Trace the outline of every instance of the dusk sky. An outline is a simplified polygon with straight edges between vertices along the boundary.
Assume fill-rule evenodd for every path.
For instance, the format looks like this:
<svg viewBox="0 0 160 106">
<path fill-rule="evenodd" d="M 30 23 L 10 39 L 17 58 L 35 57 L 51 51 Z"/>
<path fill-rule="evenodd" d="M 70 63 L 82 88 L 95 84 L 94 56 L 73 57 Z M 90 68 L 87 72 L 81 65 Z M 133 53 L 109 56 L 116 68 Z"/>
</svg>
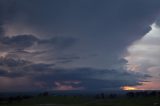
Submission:
<svg viewBox="0 0 160 106">
<path fill-rule="evenodd" d="M 119 90 L 127 87 L 136 90 L 160 90 L 160 12 L 160 0 L 0 0 L 0 92 L 17 91 L 54 91 L 75 90 L 90 91 Z"/>
</svg>

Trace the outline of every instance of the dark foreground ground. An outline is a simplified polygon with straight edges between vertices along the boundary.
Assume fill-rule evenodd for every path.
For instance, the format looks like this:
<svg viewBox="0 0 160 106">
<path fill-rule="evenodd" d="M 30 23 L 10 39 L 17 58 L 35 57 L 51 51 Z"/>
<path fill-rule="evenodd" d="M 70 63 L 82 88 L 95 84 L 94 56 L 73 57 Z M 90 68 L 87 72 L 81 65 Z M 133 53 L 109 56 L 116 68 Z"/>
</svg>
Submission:
<svg viewBox="0 0 160 106">
<path fill-rule="evenodd" d="M 160 96 L 154 96 L 156 95 L 148 96 L 135 96 L 131 94 L 132 95 L 124 96 L 111 96 L 103 97 L 103 95 L 97 96 L 58 96 L 48 95 L 42 96 L 44 95 L 39 96 L 29 97 L 24 99 L 18 98 L 15 100 L 12 99 L 14 98 L 11 98 L 6 101 L 5 100 L 0 102 L 0 106 L 160 106 Z"/>
</svg>

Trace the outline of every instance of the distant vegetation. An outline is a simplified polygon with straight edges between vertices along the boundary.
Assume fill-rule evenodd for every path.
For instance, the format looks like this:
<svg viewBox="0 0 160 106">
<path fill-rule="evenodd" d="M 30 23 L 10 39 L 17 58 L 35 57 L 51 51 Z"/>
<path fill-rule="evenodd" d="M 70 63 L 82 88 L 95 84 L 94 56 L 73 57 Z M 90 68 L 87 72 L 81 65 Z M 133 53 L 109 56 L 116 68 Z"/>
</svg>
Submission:
<svg viewBox="0 0 160 106">
<path fill-rule="evenodd" d="M 80 94 L 70 95 L 60 95 L 50 94 L 47 92 L 41 93 L 37 95 L 31 96 L 24 96 L 26 95 L 20 96 L 1 97 L 0 98 L 0 106 L 160 106 L 160 91 L 137 91 L 132 92 L 127 92 L 127 93 L 122 95 L 118 94 L 109 94 L 101 93 L 93 95 L 84 95 Z"/>
</svg>

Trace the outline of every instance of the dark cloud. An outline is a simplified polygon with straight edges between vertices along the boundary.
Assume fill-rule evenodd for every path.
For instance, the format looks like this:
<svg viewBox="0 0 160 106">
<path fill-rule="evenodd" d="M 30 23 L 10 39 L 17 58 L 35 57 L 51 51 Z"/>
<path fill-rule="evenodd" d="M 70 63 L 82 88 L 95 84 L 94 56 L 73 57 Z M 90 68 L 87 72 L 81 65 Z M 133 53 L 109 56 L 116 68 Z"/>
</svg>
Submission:
<svg viewBox="0 0 160 106">
<path fill-rule="evenodd" d="M 139 0 L 123 0 L 115 1 L 117 0 L 109 1 L 103 0 L 99 1 L 95 0 L 87 0 L 76 1 L 72 0 L 64 1 L 65 0 L 55 1 L 50 0 L 44 1 L 45 0 L 23 1 L 18 0 L 16 1 L 17 11 L 16 9 L 17 14 L 14 14 L 18 17 L 24 18 L 23 16 L 25 13 L 25 19 L 26 23 L 31 24 L 31 25 L 41 29 L 42 30 L 53 31 L 53 32 L 70 34 L 72 33 L 76 34 L 80 34 L 83 36 L 104 36 L 109 34 L 113 36 L 116 36 L 116 39 L 124 38 L 122 36 L 129 37 L 128 38 L 129 41 L 134 39 L 134 40 L 142 36 L 142 34 L 148 31 L 148 24 L 152 23 L 154 21 L 155 17 L 155 16 L 159 10 L 159 6 L 160 2 L 156 0 L 151 1 Z M 118 37 L 117 34 L 119 33 L 122 35 Z M 125 35 L 128 34 L 128 36 Z M 17 22 L 16 18 L 15 19 Z"/>
<path fill-rule="evenodd" d="M 38 72 L 43 74 L 44 73 L 49 73 L 47 72 L 52 71 L 51 65 L 53 68 L 54 64 L 46 64 L 42 63 L 34 64 L 35 63 L 28 65 L 29 66 L 25 66 L 24 65 L 23 70 L 27 72 L 32 71 L 34 72 L 32 73 Z"/>
<path fill-rule="evenodd" d="M 55 65 L 53 64 L 37 63 L 34 63 L 30 61 L 19 59 L 21 58 L 12 58 L 8 57 L 2 58 L 1 56 L 0 61 L 0 76 L 13 77 L 18 77 L 29 76 L 33 76 L 34 74 L 38 74 L 36 75 L 47 73 L 53 69 L 49 67 L 53 66 L 52 67 Z"/>
<path fill-rule="evenodd" d="M 61 63 L 64 64 L 72 62 L 75 60 L 77 60 L 81 59 L 81 57 L 74 55 L 66 55 L 62 56 L 56 58 L 57 63 Z"/>
<path fill-rule="evenodd" d="M 0 40 L 1 45 L 4 46 L 2 45 L 7 46 L 9 47 L 7 48 L 13 48 L 11 47 L 18 49 L 22 49 L 23 51 L 24 48 L 31 47 L 33 45 L 35 45 L 33 44 L 39 40 L 35 37 L 31 35 L 16 35 L 18 36 L 8 37 L 2 37 Z"/>
<path fill-rule="evenodd" d="M 30 62 L 26 62 L 25 60 L 10 58 L 6 57 L 5 58 L 1 57 L 0 60 L 0 66 L 14 67 L 21 66 L 29 63 Z"/>
<path fill-rule="evenodd" d="M 63 86 L 64 84 L 69 86 L 81 88 L 85 88 L 87 90 L 99 90 L 115 89 L 119 90 L 121 86 L 129 85 L 131 86 L 135 85 L 139 85 L 142 84 L 139 82 L 145 81 L 145 79 L 151 76 L 141 74 L 139 73 L 128 72 L 124 70 L 114 70 L 102 69 L 84 68 L 64 69 L 53 68 L 54 64 L 36 63 L 34 63 L 18 59 L 18 60 L 10 58 L 1 58 L 0 61 L 0 77 L 16 78 L 25 77 L 29 77 L 36 83 L 43 82 L 46 86 L 45 85 L 46 88 L 51 90 L 56 88 L 56 86 L 55 82 L 60 82 Z"/>
<path fill-rule="evenodd" d="M 73 45 L 74 39 L 66 39 L 62 41 L 57 40 L 60 38 L 54 38 L 56 35 L 61 36 L 73 36 L 79 40 L 78 46 L 77 46 L 69 52 L 77 52 L 80 54 L 84 53 L 93 54 L 97 54 L 100 50 L 103 56 L 107 54 L 106 58 L 109 60 L 117 61 L 117 57 L 123 52 L 129 44 L 146 34 L 150 29 L 149 25 L 155 21 L 156 17 L 159 13 L 160 5 L 159 7 L 160 2 L 156 0 L 149 1 L 143 0 L 118 0 L 120 1 L 114 0 L 110 1 L 102 0 L 101 1 L 95 0 L 84 0 L 78 1 L 70 0 L 64 1 L 66 0 L 44 0 L 36 0 L 32 1 L 24 0 L 23 1 L 19 0 L 15 0 L 14 3 L 8 3 L 14 5 L 7 7 L 15 10 L 12 13 L 12 19 L 8 20 L 7 23 L 9 25 L 13 23 L 14 25 L 19 24 L 27 30 L 28 28 L 41 33 L 45 32 L 45 35 L 38 35 L 36 36 L 48 37 L 52 38 L 53 37 L 54 39 L 47 40 L 46 42 L 50 42 L 58 44 L 58 48 L 62 48 L 67 47 Z"/>
<path fill-rule="evenodd" d="M 70 55 L 61 55 L 58 52 L 63 51 L 70 48 L 71 47 L 78 42 L 77 41 L 75 38 L 71 37 L 59 37 L 43 38 L 39 38 L 33 35 L 14 35 L 16 36 L 9 37 L 5 36 L 0 38 L 0 48 L 1 48 L 0 52 L 0 56 L 5 57 L 6 57 L 4 61 L 3 60 L 3 64 L 9 64 L 9 61 L 13 66 L 17 63 L 11 58 L 16 59 L 18 59 L 26 61 L 33 62 L 33 63 L 38 61 L 38 63 L 51 64 L 59 64 L 73 62 L 73 61 L 78 59 L 80 57 L 76 56 L 77 57 Z M 41 66 L 41 65 L 37 66 L 33 66 L 38 68 L 39 66 L 39 70 L 43 70 Z M 58 54 L 60 56 L 56 56 L 57 52 Z M 9 58 L 9 60 L 6 60 L 6 58 Z M 54 52 L 54 56 L 53 54 Z M 4 63 L 5 62 L 7 63 Z"/>
<path fill-rule="evenodd" d="M 0 40 L 0 44 L 2 45 L 0 45 L 2 49 L 0 50 L 2 51 L 6 49 L 14 49 L 13 53 L 15 51 L 25 50 L 24 49 L 31 47 L 35 45 L 40 46 L 45 46 L 46 48 L 50 48 L 58 50 L 61 50 L 69 47 L 73 45 L 76 41 L 74 38 L 68 37 L 54 37 L 50 39 L 42 39 L 35 37 L 37 36 L 31 35 L 15 35 L 17 36 L 9 37 L 1 37 Z"/>
<path fill-rule="evenodd" d="M 56 53 L 62 55 L 66 53 L 71 54 L 77 54 L 81 56 L 92 54 L 101 54 L 94 59 L 88 61 L 86 60 L 82 60 L 78 63 L 75 63 L 75 66 L 81 64 L 84 66 L 87 65 L 90 67 L 94 66 L 101 67 L 111 67 L 125 51 L 127 46 L 147 33 L 150 29 L 149 25 L 153 23 L 159 14 L 160 6 L 160 1 L 154 0 L 150 1 L 142 0 L 111 0 L 108 1 L 104 0 L 82 0 L 78 1 L 70 0 L 64 1 L 66 0 L 44 0 L 38 0 L 30 1 L 26 0 L 20 1 L 22 0 L 16 0 L 16 14 L 14 14 L 14 17 L 11 22 L 8 22 L 8 24 L 15 24 L 17 23 L 27 29 L 31 28 L 36 32 L 42 33 L 41 32 L 46 34 L 42 35 L 37 35 L 45 38 L 57 36 L 67 36 L 65 37 L 72 36 L 80 41 L 73 47 L 71 49 L 67 50 L 62 54 L 62 52 L 57 50 Z M 74 40 L 71 39 L 63 41 L 64 42 L 60 44 L 58 43 L 62 42 L 54 38 L 46 41 L 47 42 L 55 42 L 51 44 L 58 44 L 58 48 L 62 48 L 67 47 L 74 44 Z M 53 45 L 45 44 L 49 47 Z"/>
<path fill-rule="evenodd" d="M 32 80 L 35 85 L 42 87 L 57 89 L 78 89 L 83 88 L 88 89 L 99 90 L 113 88 L 118 89 L 122 86 L 127 85 L 139 85 L 143 81 L 150 76 L 144 74 L 131 72 L 125 70 L 123 65 L 128 63 L 123 57 L 127 47 L 136 40 L 140 38 L 152 29 L 148 26 L 153 23 L 159 14 L 160 8 L 160 1 L 156 0 L 117 0 L 52 0 L 0 0 L 0 56 L 3 56 L 0 59 L 0 78 L 4 77 L 12 83 L 12 79 L 16 82 L 16 78 L 25 77 L 23 80 Z M 26 81 L 27 85 L 31 82 Z M 93 54 L 99 54 L 94 57 Z M 82 68 L 84 67 L 92 67 L 90 68 Z"/>
<path fill-rule="evenodd" d="M 42 76 L 38 76 L 34 79 L 37 80 L 44 81 L 51 87 L 56 87 L 56 85 L 53 85 L 53 81 L 54 83 L 55 81 L 63 83 L 65 81 L 77 81 L 81 82 L 75 85 L 77 86 L 74 87 L 83 87 L 87 90 L 105 90 L 112 89 L 119 90 L 120 88 L 121 87 L 127 85 L 131 86 L 140 85 L 143 80 L 144 82 L 146 78 L 151 77 L 149 76 L 138 73 L 134 73 L 125 71 L 115 70 L 101 69 L 83 68 L 76 68 L 74 69 L 53 69 L 53 74 L 50 73 L 50 74 Z M 73 86 L 76 84 L 72 84 L 70 84 Z"/>
<path fill-rule="evenodd" d="M 0 37 L 4 35 L 5 31 L 4 33 L 3 25 L 9 20 L 13 18 L 10 18 L 13 16 L 14 12 L 14 0 L 9 1 L 11 0 L 1 0 L 0 3 Z"/>
<path fill-rule="evenodd" d="M 47 40 L 43 39 L 38 42 L 41 44 L 42 44 L 53 47 L 54 48 L 57 50 L 61 50 L 72 46 L 73 45 L 74 45 L 77 40 L 75 38 L 71 37 L 54 37 L 50 39 L 45 39 Z"/>
</svg>

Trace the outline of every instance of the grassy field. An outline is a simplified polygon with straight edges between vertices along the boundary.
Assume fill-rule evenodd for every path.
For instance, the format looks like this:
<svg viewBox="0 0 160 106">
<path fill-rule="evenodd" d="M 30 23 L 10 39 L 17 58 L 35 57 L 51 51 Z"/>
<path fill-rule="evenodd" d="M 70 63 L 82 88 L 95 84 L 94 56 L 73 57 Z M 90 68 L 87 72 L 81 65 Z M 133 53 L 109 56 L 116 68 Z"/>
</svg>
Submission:
<svg viewBox="0 0 160 106">
<path fill-rule="evenodd" d="M 21 102 L 17 102 L 15 101 L 11 103 L 8 103 L 0 104 L 0 106 L 160 106 L 160 97 L 136 97 L 130 98 L 124 97 L 120 98 L 120 97 L 112 99 L 107 98 L 105 99 L 95 99 L 87 97 L 78 97 L 66 96 L 68 97 L 60 96 L 49 96 L 43 97 L 45 96 L 40 97 L 38 96 L 30 99 L 19 101 Z"/>
</svg>

